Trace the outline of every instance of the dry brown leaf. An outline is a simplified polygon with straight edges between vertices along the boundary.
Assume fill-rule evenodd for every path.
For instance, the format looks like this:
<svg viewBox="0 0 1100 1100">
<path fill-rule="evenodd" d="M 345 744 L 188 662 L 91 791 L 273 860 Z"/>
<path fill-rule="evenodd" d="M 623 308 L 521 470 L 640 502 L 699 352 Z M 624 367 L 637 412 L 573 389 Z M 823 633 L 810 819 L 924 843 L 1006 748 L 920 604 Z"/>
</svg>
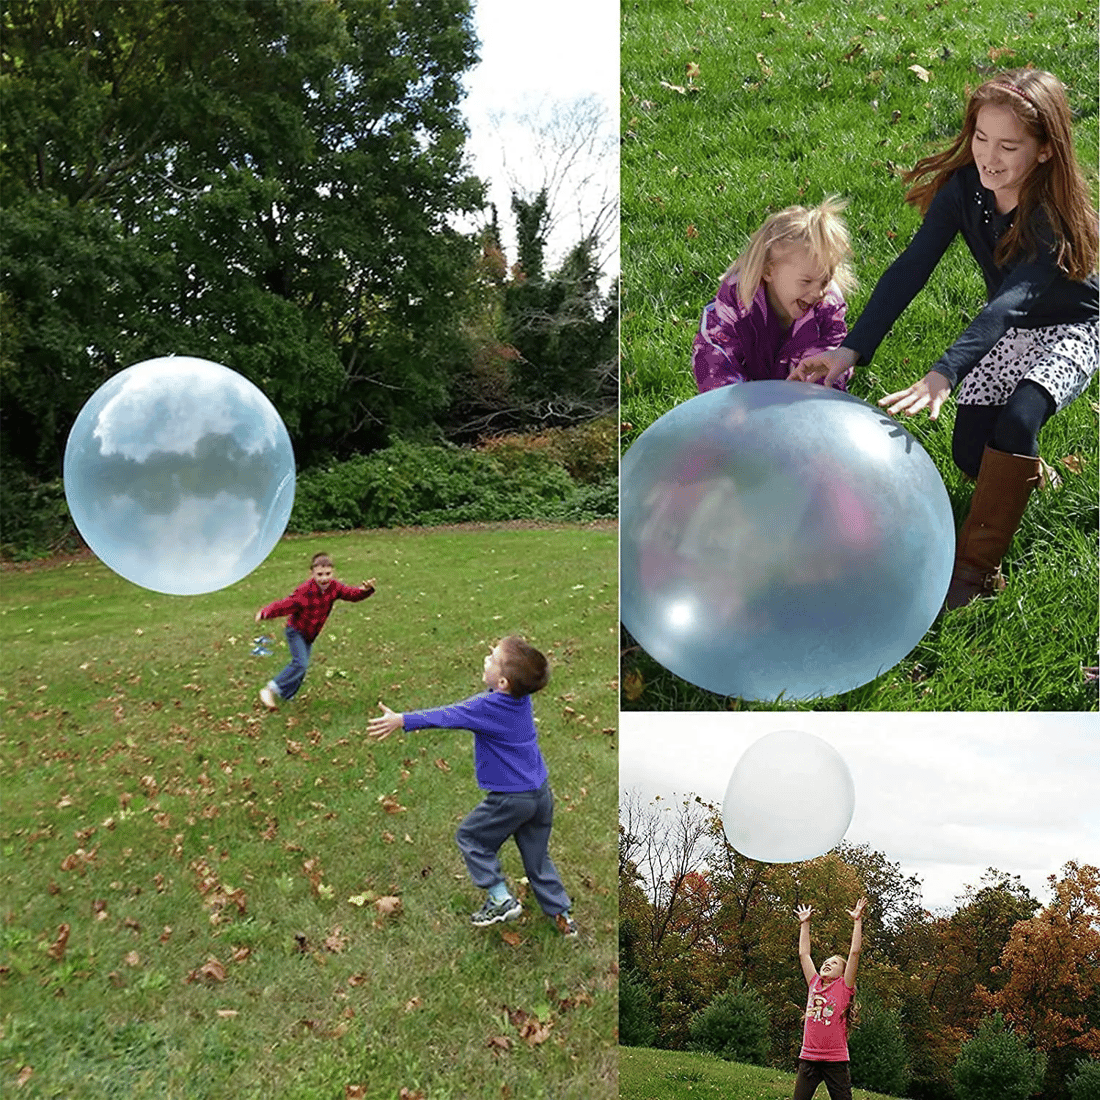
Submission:
<svg viewBox="0 0 1100 1100">
<path fill-rule="evenodd" d="M 365 1085 L 352 1085 L 350 1084 L 345 1086 L 345 1100 L 365 1100 L 367 1094 Z"/>
<path fill-rule="evenodd" d="M 436 768 L 445 773 L 450 772 L 451 770 L 450 766 L 444 758 L 438 758 L 433 762 Z"/>
<path fill-rule="evenodd" d="M 57 961 L 61 961 L 65 953 L 71 930 L 71 926 L 67 923 L 64 923 L 59 926 L 57 936 L 54 942 L 47 951 L 47 955 Z"/>
<path fill-rule="evenodd" d="M 425 1100 L 426 1094 L 420 1090 L 411 1090 L 405 1087 L 402 1087 L 399 1094 L 399 1100 Z"/>
<path fill-rule="evenodd" d="M 1077 455 L 1072 454 L 1064 456 L 1060 459 L 1061 464 L 1076 474 L 1081 474 L 1083 469 L 1083 463 L 1081 458 Z"/>
<path fill-rule="evenodd" d="M 402 903 L 399 896 L 385 896 L 378 899 L 374 902 L 374 907 L 380 916 L 386 917 L 398 915 L 402 910 Z"/>
<path fill-rule="evenodd" d="M 337 925 L 334 929 L 325 939 L 323 944 L 326 949 L 332 953 L 337 954 L 342 953 L 346 948 L 348 941 L 348 937 L 343 934 L 342 927 Z"/>
<path fill-rule="evenodd" d="M 927 82 L 930 80 L 931 72 L 919 65 L 915 64 L 908 67 L 909 71 L 913 71 L 922 82 Z"/>
<path fill-rule="evenodd" d="M 124 961 L 127 966 L 133 967 L 137 967 L 141 965 L 141 955 L 135 950 L 130 952 L 125 956 Z"/>
<path fill-rule="evenodd" d="M 423 1002 L 422 998 L 418 996 L 415 996 L 406 1003 L 404 1007 L 406 1012 L 414 1011 L 416 1009 L 422 1006 Z"/>
<path fill-rule="evenodd" d="M 519 946 L 523 941 L 522 937 L 517 933 L 512 931 L 501 931 L 501 939 L 510 946 L 515 947 Z"/>
<path fill-rule="evenodd" d="M 193 971 L 188 975 L 187 983 L 197 982 L 201 981 L 208 984 L 219 983 L 226 980 L 227 974 L 225 966 L 216 958 L 211 956 L 203 966 Z"/>
<path fill-rule="evenodd" d="M 16 1085 L 21 1088 L 26 1085 L 34 1074 L 34 1069 L 30 1066 L 23 1066 L 16 1080 Z"/>
<path fill-rule="evenodd" d="M 695 238 L 699 236 L 699 232 L 694 224 L 688 224 L 686 231 L 686 237 L 690 239 Z"/>
<path fill-rule="evenodd" d="M 493 1051 L 494 1054 L 498 1054 L 502 1051 L 506 1052 L 511 1050 L 512 1044 L 511 1040 L 505 1036 L 492 1036 L 487 1041 L 486 1046 Z"/>
<path fill-rule="evenodd" d="M 401 804 L 394 794 L 385 795 L 379 796 L 378 801 L 386 812 L 392 814 L 400 813 L 406 811 L 406 807 Z"/>
<path fill-rule="evenodd" d="M 660 82 L 660 86 L 671 91 L 677 92 L 678 94 L 685 95 L 687 94 L 687 89 L 682 86 L 674 85 L 662 80 Z"/>
<path fill-rule="evenodd" d="M 240 1014 L 238 1010 L 226 1009 L 219 1009 L 215 1011 L 218 1017 L 227 1019 L 236 1017 Z"/>
<path fill-rule="evenodd" d="M 632 671 L 627 674 L 623 681 L 623 694 L 626 699 L 631 702 L 637 701 L 643 692 L 645 687 L 645 681 L 641 674 Z"/>
</svg>

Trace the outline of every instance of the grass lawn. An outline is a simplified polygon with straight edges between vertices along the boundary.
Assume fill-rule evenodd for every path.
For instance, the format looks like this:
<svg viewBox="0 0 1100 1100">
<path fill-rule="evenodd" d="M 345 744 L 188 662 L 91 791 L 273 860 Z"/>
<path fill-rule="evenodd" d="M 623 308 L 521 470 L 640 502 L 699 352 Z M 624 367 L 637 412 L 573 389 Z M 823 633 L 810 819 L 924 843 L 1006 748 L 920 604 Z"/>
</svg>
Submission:
<svg viewBox="0 0 1100 1100">
<path fill-rule="evenodd" d="M 624 1047 L 620 1049 L 620 1100 L 774 1100 L 788 1100 L 793 1093 L 794 1075 L 777 1070 L 728 1061 L 707 1054 Z M 860 1089 L 853 1089 L 853 1100 L 890 1100 L 881 1094 Z M 825 1095 L 825 1085 L 819 1085 L 818 1094 Z"/>
<path fill-rule="evenodd" d="M 4 634 L 2 775 L 3 949 L 0 959 L 0 1088 L 27 1097 L 334 1098 L 453 1100 L 616 1096 L 617 534 L 613 527 L 498 528 L 361 532 L 283 540 L 263 565 L 230 589 L 198 597 L 166 597 L 128 584 L 91 558 L 5 570 L 0 605 Z M 478 801 L 468 732 L 428 730 L 368 743 L 365 727 L 380 698 L 398 711 L 437 705 L 477 693 L 487 647 L 509 632 L 521 632 L 550 656 L 554 676 L 534 704 L 557 804 L 551 850 L 574 901 L 581 937 L 566 941 L 529 899 L 519 921 L 478 931 L 467 916 L 481 902 L 452 839 L 457 823 Z M 255 610 L 306 579 L 310 554 L 321 548 L 333 554 L 338 576 L 351 583 L 376 576 L 378 593 L 363 604 L 336 604 L 299 698 L 269 716 L 259 705 L 256 691 L 286 660 L 279 622 L 273 657 L 251 655 Z M 524 873 L 513 844 L 501 856 L 514 885 Z"/>
<path fill-rule="evenodd" d="M 967 90 L 1003 68 L 1031 65 L 1057 72 L 1066 84 L 1075 116 L 1078 155 L 1096 198 L 1097 130 L 1096 10 L 1061 0 L 1038 6 L 988 3 L 826 0 L 786 0 L 754 5 L 705 0 L 624 4 L 622 47 L 622 410 L 624 448 L 670 407 L 695 395 L 689 352 L 700 314 L 729 264 L 769 213 L 793 203 L 814 204 L 831 192 L 845 196 L 860 286 L 849 298 L 849 324 L 857 318 L 878 278 L 920 224 L 898 176 L 920 157 L 944 146 L 959 129 Z M 1060 488 L 1035 494 L 1004 565 L 1009 587 L 1000 597 L 939 618 L 908 658 L 869 684 L 838 697 L 806 703 L 752 704 L 707 693 L 665 671 L 623 636 L 623 709 L 1085 710 L 1097 708 L 1097 683 L 1084 670 L 1097 666 L 1097 383 L 1095 378 L 1088 392 L 1044 427 L 1039 448 L 1064 479 Z M 850 391 L 871 402 L 920 378 L 985 302 L 981 275 L 959 241 L 867 366 L 858 369 Z M 940 469 L 958 519 L 965 513 L 971 490 L 951 461 L 952 403 L 935 423 L 924 415 L 904 420 Z M 884 615 L 899 593 L 882 593 Z"/>
</svg>

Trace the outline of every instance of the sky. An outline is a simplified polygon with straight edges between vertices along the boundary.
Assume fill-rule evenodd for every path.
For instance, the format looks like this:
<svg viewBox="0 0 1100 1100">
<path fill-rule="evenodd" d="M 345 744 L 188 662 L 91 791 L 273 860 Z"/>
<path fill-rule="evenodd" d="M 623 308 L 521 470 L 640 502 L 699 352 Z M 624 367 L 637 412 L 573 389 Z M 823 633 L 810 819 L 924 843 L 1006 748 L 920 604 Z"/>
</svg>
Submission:
<svg viewBox="0 0 1100 1100">
<path fill-rule="evenodd" d="M 933 911 L 951 911 L 968 885 L 979 885 L 988 866 L 1018 876 L 1040 902 L 1050 901 L 1047 876 L 1058 873 L 1067 860 L 1100 865 L 1100 741 L 1095 714 L 768 713 L 659 714 L 624 712 L 620 719 L 620 791 L 635 790 L 647 801 L 654 796 L 696 795 L 721 807 L 733 768 L 746 748 L 765 734 L 792 729 L 819 736 L 839 752 L 851 773 L 855 789 L 855 811 L 844 839 L 855 844 L 866 843 L 922 882 L 923 905 Z"/>
<path fill-rule="evenodd" d="M 540 108 L 549 110 L 555 101 L 595 95 L 605 106 L 610 127 L 616 135 L 619 110 L 619 0 L 558 0 L 552 5 L 525 0 L 476 0 L 474 14 L 481 61 L 463 80 L 468 94 L 462 105 L 472 133 L 467 147 L 474 173 L 491 184 L 489 198 L 496 203 L 510 262 L 515 259 L 510 223 L 510 193 L 505 165 L 523 170 L 523 181 L 536 189 L 542 177 L 525 152 L 526 136 L 516 117 Z M 578 238 L 567 231 L 562 238 L 550 240 L 550 259 L 558 259 Z M 618 271 L 617 244 L 611 248 L 606 270 L 611 275 Z M 617 163 L 608 167 L 617 182 Z"/>
</svg>

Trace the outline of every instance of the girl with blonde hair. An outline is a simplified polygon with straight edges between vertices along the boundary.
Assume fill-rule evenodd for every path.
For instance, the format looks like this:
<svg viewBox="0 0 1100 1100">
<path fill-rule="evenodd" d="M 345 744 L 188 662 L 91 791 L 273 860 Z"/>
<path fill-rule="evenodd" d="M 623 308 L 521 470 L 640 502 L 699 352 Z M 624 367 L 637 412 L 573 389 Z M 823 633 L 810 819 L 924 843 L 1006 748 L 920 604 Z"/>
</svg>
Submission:
<svg viewBox="0 0 1100 1100">
<path fill-rule="evenodd" d="M 847 261 L 851 252 L 847 229 L 841 215 L 846 203 L 832 196 L 815 207 L 790 206 L 770 216 L 753 235 L 742 253 L 726 272 L 715 298 L 706 306 L 692 348 L 692 368 L 700 392 L 739 382 L 785 378 L 802 357 L 837 346 L 846 334 L 844 294 L 856 285 Z"/>
</svg>

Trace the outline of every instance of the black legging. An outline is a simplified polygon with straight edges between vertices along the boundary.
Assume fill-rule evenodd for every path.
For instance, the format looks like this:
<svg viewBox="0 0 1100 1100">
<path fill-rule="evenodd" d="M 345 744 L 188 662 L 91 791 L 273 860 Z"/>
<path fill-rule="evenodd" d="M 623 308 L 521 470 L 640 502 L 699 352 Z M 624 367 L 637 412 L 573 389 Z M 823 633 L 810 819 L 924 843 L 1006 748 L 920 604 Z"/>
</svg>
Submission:
<svg viewBox="0 0 1100 1100">
<path fill-rule="evenodd" d="M 983 453 L 987 444 L 998 450 L 1013 454 L 1034 456 L 1038 454 L 1037 439 L 1040 430 L 1055 411 L 1055 401 L 1045 388 L 1033 381 L 1026 379 L 1018 384 L 1005 405 L 957 405 L 952 442 L 952 455 L 957 466 L 970 477 L 977 478 Z"/>
</svg>

